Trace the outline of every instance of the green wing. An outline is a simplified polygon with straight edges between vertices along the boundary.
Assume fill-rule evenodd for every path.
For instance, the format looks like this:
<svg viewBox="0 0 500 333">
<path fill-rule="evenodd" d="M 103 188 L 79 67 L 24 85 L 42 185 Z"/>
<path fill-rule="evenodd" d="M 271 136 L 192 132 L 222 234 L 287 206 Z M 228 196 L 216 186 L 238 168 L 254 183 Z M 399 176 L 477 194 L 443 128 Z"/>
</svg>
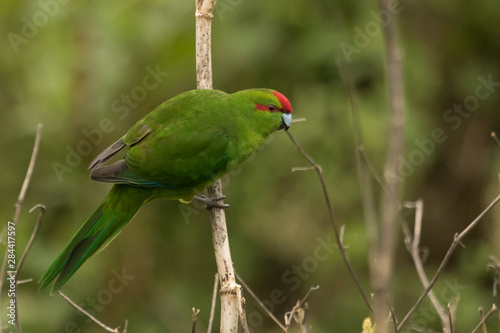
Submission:
<svg viewBox="0 0 500 333">
<path fill-rule="evenodd" d="M 229 122 L 226 127 L 223 124 L 229 120 L 224 118 L 219 108 L 214 109 L 214 104 L 221 105 L 221 98 L 228 95 L 219 91 L 198 90 L 184 93 L 162 104 L 143 118 L 122 138 L 99 155 L 89 166 L 93 168 L 91 175 L 92 180 L 122 184 L 126 184 L 141 187 L 165 188 L 185 192 L 196 192 L 202 190 L 208 183 L 212 182 L 227 172 L 229 157 L 227 153 L 230 142 L 234 135 L 234 130 Z M 109 165 L 104 164 L 123 149 L 125 158 Z"/>
</svg>

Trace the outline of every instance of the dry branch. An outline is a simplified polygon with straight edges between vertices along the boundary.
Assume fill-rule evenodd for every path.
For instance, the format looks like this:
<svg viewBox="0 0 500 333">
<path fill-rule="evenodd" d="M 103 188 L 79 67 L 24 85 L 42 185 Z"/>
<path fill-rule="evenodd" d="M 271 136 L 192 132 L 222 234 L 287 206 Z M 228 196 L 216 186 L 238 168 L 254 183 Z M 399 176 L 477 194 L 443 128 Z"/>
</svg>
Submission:
<svg viewBox="0 0 500 333">
<path fill-rule="evenodd" d="M 119 331 L 119 326 L 115 328 L 114 329 L 106 325 L 100 321 L 82 308 L 74 302 L 67 296 L 61 292 L 59 291 L 58 290 L 58 294 L 62 297 L 71 305 L 80 312 L 86 316 L 97 324 L 108 332 L 117 333 L 126 333 L 127 331 L 128 322 L 129 321 L 125 320 L 124 328 L 122 332 Z"/>
<path fill-rule="evenodd" d="M 41 140 L 42 128 L 42 124 L 38 123 L 36 131 L 36 135 L 32 153 L 30 161 L 25 178 L 24 179 L 18 199 L 15 205 L 15 210 L 14 217 L 12 222 L 15 229 L 19 220 L 22 208 L 35 166 L 39 150 Z M 4 281 L 6 280 L 7 265 L 8 259 L 8 253 L 9 247 L 6 246 L 4 255 L 2 265 L 0 269 L 0 300 L 2 299 L 1 296 Z M 18 312 L 16 307 L 15 315 L 16 331 L 21 332 L 20 324 L 18 318 Z M 0 318 L 0 333 L 2 332 L 2 328 L 1 317 Z"/>
<path fill-rule="evenodd" d="M 215 273 L 214 284 L 213 290 L 211 307 L 209 321 L 207 329 L 207 333 L 211 333 L 213 324 L 213 320 L 215 315 L 215 311 L 217 298 L 217 293 L 218 289 L 219 281 L 218 273 Z"/>
<path fill-rule="evenodd" d="M 246 301 L 244 297 L 242 295 L 242 291 L 241 286 L 238 286 L 238 307 L 240 320 L 243 333 L 250 333 L 246 316 Z"/>
<path fill-rule="evenodd" d="M 291 311 L 285 313 L 286 332 L 288 332 L 293 319 L 299 326 L 301 333 L 306 333 L 308 332 L 307 328 L 305 324 L 305 314 L 307 307 L 307 303 L 304 303 L 309 296 L 312 291 L 319 289 L 319 284 L 318 286 L 310 287 L 308 291 L 301 301 L 297 301 L 296 305 L 293 307 Z"/>
<path fill-rule="evenodd" d="M 41 226 L 46 209 L 45 205 L 41 204 L 38 204 L 29 210 L 30 213 L 34 211 L 35 209 L 39 208 L 39 214 L 32 233 L 30 238 L 20 259 L 17 266 L 17 273 L 18 275 L 22 268 L 27 255 L 30 250 L 33 243 L 36 237 Z"/>
<path fill-rule="evenodd" d="M 225 214 L 224 209 L 213 207 L 210 210 L 210 217 L 215 256 L 221 285 L 220 295 L 221 299 L 221 321 L 220 332 L 238 332 L 238 298 L 237 291 L 239 287 L 236 283 L 229 245 Z M 216 0 L 196 0 L 196 57 L 197 89 L 212 89 L 211 43 L 211 26 Z M 208 195 L 212 198 L 223 197 L 221 181 L 217 180 L 213 185 L 208 188 Z"/>
<path fill-rule="evenodd" d="M 395 18 L 392 18 L 388 23 L 383 25 L 385 43 L 386 75 L 388 81 L 391 115 L 391 126 L 389 130 L 388 146 L 385 167 L 385 175 L 393 175 L 397 174 L 399 158 L 404 152 L 404 108 L 403 75 L 400 52 L 396 33 Z M 386 319 L 388 312 L 386 299 L 393 272 L 399 216 L 399 206 L 390 196 L 384 195 L 382 199 L 381 216 L 378 237 L 378 243 L 377 264 L 372 276 L 372 283 L 374 290 L 374 299 L 375 317 L 378 333 L 384 333 L 388 332 Z M 394 181 L 389 184 L 389 188 L 394 197 L 400 199 L 402 192 L 402 182 Z M 378 0 L 380 12 L 389 12 L 390 0 Z"/>
<path fill-rule="evenodd" d="M 192 311 L 192 333 L 196 333 L 197 319 L 197 315 L 200 311 L 199 309 L 195 309 L 193 306 Z"/>
<path fill-rule="evenodd" d="M 455 234 L 454 239 L 433 277 L 429 283 L 428 287 L 423 292 L 409 311 L 401 321 L 398 327 L 399 330 L 405 323 L 427 295 L 434 285 L 447 264 L 456 247 L 472 228 L 474 228 L 480 221 L 500 200 L 500 194 L 491 201 L 491 202 L 467 227 L 459 234 Z"/>
<path fill-rule="evenodd" d="M 500 194 L 490 202 L 490 203 L 460 234 L 456 233 L 453 241 L 438 268 L 438 269 L 432 279 L 430 280 L 428 285 L 412 307 L 398 325 L 398 330 L 401 330 L 402 327 L 417 308 L 433 287 L 442 272 L 446 266 L 455 249 L 463 238 L 467 235 L 467 233 L 477 225 L 481 220 L 500 200 Z M 388 190 L 387 185 L 374 168 L 363 153 L 361 155 L 363 161 L 386 194 L 394 200 L 394 202 L 398 204 L 398 207 L 402 207 L 396 197 L 392 196 L 390 191 Z M 405 223 L 400 211 L 399 217 L 403 222 L 403 230 Z"/>
<path fill-rule="evenodd" d="M 423 213 L 423 201 L 420 199 L 415 202 L 407 202 L 404 207 L 411 208 L 415 208 L 415 221 L 413 238 L 409 227 L 405 220 L 403 220 L 403 232 L 405 236 L 404 240 L 407 248 L 411 256 L 418 275 L 425 290 L 429 285 L 429 281 L 424 268 L 420 253 L 420 242 Z M 449 311 L 447 314 L 432 290 L 430 290 L 428 295 L 431 302 L 440 318 L 444 333 L 452 333 L 452 325 L 450 313 Z"/>
<path fill-rule="evenodd" d="M 235 271 L 236 277 L 237 277 L 239 281 L 252 297 L 256 300 L 259 305 L 273 320 L 282 330 L 286 332 L 286 328 L 274 315 L 264 304 L 253 291 L 242 279 Z"/>
<path fill-rule="evenodd" d="M 342 242 L 342 238 L 339 232 L 336 221 L 333 214 L 333 209 L 331 205 L 325 181 L 324 180 L 321 166 L 315 162 L 315 161 L 301 146 L 293 137 L 289 131 L 286 132 L 290 139 L 297 148 L 301 153 L 309 162 L 314 168 L 319 178 L 322 187 L 323 193 L 327 206 L 329 214 L 331 224 L 334 230 L 335 238 L 342 258 L 364 301 L 368 308 L 373 312 L 373 310 L 369 300 L 368 299 L 351 264 L 347 256 L 346 249 Z"/>
<path fill-rule="evenodd" d="M 495 304 L 493 304 L 491 308 L 488 312 L 481 320 L 471 333 L 475 333 L 479 328 L 483 327 L 483 326 L 488 318 L 494 313 L 497 309 Z"/>
</svg>

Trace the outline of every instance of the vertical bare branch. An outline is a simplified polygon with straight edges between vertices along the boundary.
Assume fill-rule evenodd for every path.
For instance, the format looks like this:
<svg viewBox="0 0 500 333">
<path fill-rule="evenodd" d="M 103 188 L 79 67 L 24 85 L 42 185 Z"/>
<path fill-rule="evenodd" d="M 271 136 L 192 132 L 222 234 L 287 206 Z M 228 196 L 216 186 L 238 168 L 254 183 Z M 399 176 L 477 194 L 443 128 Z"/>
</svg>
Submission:
<svg viewBox="0 0 500 333">
<path fill-rule="evenodd" d="M 213 11 L 217 0 L 196 0 L 196 11 L 195 15 L 196 21 L 196 62 L 197 84 L 197 89 L 212 89 L 212 73 L 211 50 L 211 26 L 213 15 Z"/>
<path fill-rule="evenodd" d="M 386 75 L 388 80 L 391 115 L 391 122 L 385 168 L 385 176 L 397 174 L 398 166 L 398 157 L 403 155 L 404 151 L 404 106 L 403 77 L 400 52 L 396 33 L 395 18 L 383 25 L 385 40 L 386 68 Z M 392 278 L 394 261 L 399 212 L 397 203 L 390 196 L 384 196 L 382 200 L 381 213 L 381 222 L 379 231 L 378 246 L 379 251 L 377 259 L 376 274 L 372 278 L 374 290 L 375 317 L 379 333 L 384 333 L 388 331 L 386 320 L 388 312 L 387 305 L 385 298 Z M 402 183 L 394 180 L 388 183 L 393 196 L 399 199 L 402 193 Z M 381 12 L 389 12 L 389 0 L 378 0 L 379 7 Z"/>
<path fill-rule="evenodd" d="M 25 198 L 31 179 L 32 174 L 34 170 L 39 150 L 41 140 L 42 128 L 42 124 L 40 123 L 37 125 L 35 141 L 30 161 L 26 175 L 17 201 L 15 205 L 15 211 L 13 220 L 14 228 L 16 227 L 19 220 Z M 0 269 L 0 301 L 4 282 L 7 270 L 8 252 L 9 248 L 6 247 L 1 268 Z M 16 313 L 16 329 L 20 330 L 17 318 L 17 310 Z M 0 320 L 0 333 L 2 332 L 2 328 L 1 317 Z"/>
<path fill-rule="evenodd" d="M 230 252 L 225 214 L 224 210 L 220 208 L 212 207 L 210 211 L 211 228 L 215 254 L 221 286 L 220 296 L 221 298 L 221 332 L 238 332 L 238 307 L 237 286 L 235 280 L 233 265 Z M 212 89 L 211 43 L 211 26 L 216 0 L 196 0 L 196 55 L 197 89 Z M 213 185 L 208 188 L 209 197 L 215 198 L 223 196 L 221 183 L 219 179 Z"/>
</svg>

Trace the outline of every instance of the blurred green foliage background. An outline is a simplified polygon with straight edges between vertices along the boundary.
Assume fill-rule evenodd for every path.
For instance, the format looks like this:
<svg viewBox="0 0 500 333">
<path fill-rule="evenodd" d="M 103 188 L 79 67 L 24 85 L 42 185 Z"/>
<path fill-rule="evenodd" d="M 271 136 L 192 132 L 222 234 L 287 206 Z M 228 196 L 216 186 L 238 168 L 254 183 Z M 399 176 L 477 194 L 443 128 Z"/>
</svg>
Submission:
<svg viewBox="0 0 500 333">
<path fill-rule="evenodd" d="M 268 87 L 281 91 L 291 100 L 295 116 L 308 118 L 291 126 L 292 133 L 322 166 L 338 221 L 344 225 L 348 254 L 366 290 L 370 291 L 365 227 L 356 168 L 356 152 L 349 100 L 336 63 L 343 63 L 353 80 L 367 156 L 381 173 L 385 156 L 389 118 L 387 90 L 384 72 L 384 43 L 381 28 L 388 20 L 397 20 L 405 74 L 406 106 L 406 154 L 400 158 L 405 200 L 424 199 L 425 205 L 422 245 L 428 252 L 426 266 L 429 275 L 433 274 L 452 240 L 498 193 L 499 148 L 489 134 L 500 129 L 500 3 L 487 1 L 395 1 L 394 13 L 383 13 L 381 22 L 376 1 L 218 0 L 213 23 L 213 52 L 214 88 L 230 92 L 252 87 Z M 38 278 L 110 189 L 109 185 L 91 182 L 86 169 L 93 157 L 120 137 L 136 121 L 166 99 L 195 87 L 194 1 L 135 1 L 5 0 L 0 3 L 0 108 L 1 187 L 0 220 L 4 226 L 13 217 L 14 207 L 30 157 L 37 123 L 44 123 L 40 154 L 17 230 L 17 256 L 28 240 L 37 215 L 26 212 L 36 203 L 48 206 L 43 225 L 19 278 Z M 238 171 L 224 178 L 230 243 L 236 270 L 280 319 L 315 284 L 321 287 L 308 298 L 307 322 L 313 332 L 360 332 L 363 318 L 369 315 L 333 244 L 333 234 L 319 183 L 313 171 L 291 172 L 292 167 L 308 165 L 283 132 L 278 132 Z M 198 319 L 199 332 L 205 330 L 209 315 L 215 266 L 208 215 L 202 207 L 157 200 L 145 206 L 124 231 L 107 249 L 87 262 L 62 290 L 112 328 L 128 321 L 129 332 L 184 332 L 190 330 L 192 306 L 201 309 Z M 497 208 L 465 240 L 466 248 L 459 248 L 435 288 L 437 296 L 444 304 L 458 297 L 457 327 L 470 332 L 480 319 L 476 307 L 488 308 L 499 299 L 492 295 L 494 272 L 486 269 L 490 255 L 499 255 L 500 217 Z M 25 332 L 103 332 L 60 298 L 38 290 L 35 281 L 18 286 L 19 314 Z M 397 317 L 403 317 L 422 290 L 401 236 L 391 298 Z M 246 292 L 248 321 L 253 332 L 280 332 Z M 439 332 L 439 321 L 426 300 L 407 325 L 407 333 L 418 327 Z M 403 214 L 412 222 L 414 212 L 405 210 Z M 0 315 L 8 299 L 4 290 Z M 495 319 L 491 320 L 491 331 L 499 329 Z M 1 322 L 10 329 L 5 314 Z M 432 133 L 440 132 L 438 143 Z M 382 191 L 375 185 L 377 199 Z"/>
</svg>

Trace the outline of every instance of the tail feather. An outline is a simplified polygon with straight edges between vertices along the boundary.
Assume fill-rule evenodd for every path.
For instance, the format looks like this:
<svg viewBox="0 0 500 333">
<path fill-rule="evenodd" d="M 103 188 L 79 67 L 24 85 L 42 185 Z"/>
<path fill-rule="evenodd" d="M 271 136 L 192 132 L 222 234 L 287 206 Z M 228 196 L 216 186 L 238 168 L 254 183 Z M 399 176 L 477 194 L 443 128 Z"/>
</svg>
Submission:
<svg viewBox="0 0 500 333">
<path fill-rule="evenodd" d="M 149 196 L 149 191 L 131 187 L 124 185 L 114 185 L 107 197 L 88 219 L 66 246 L 62 252 L 45 272 L 39 280 L 40 290 L 46 288 L 53 280 L 57 278 L 51 293 L 58 291 L 89 257 L 103 249 L 114 239 L 128 222 L 129 222 Z"/>
</svg>

